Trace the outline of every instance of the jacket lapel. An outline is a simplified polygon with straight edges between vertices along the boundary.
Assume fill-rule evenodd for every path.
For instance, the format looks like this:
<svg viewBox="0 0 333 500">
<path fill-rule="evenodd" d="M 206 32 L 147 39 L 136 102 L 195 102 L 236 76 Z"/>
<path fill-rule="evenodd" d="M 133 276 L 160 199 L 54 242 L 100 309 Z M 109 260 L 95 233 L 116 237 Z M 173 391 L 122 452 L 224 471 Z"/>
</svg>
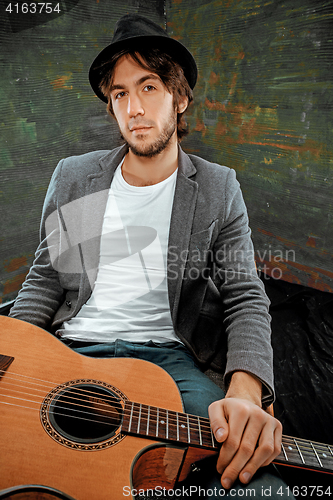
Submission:
<svg viewBox="0 0 333 500">
<path fill-rule="evenodd" d="M 127 152 L 127 147 L 123 146 L 112 151 L 100 159 L 98 168 L 95 172 L 88 175 L 86 179 L 84 202 L 82 206 L 82 227 L 83 243 L 81 246 L 81 256 L 84 266 L 85 271 L 82 276 L 80 289 L 82 293 L 78 303 L 83 304 L 88 300 L 94 285 L 96 279 L 99 262 L 100 245 L 104 215 L 106 208 L 110 186 L 116 169 Z"/>
<path fill-rule="evenodd" d="M 198 183 L 189 178 L 197 172 L 189 157 L 179 147 L 179 159 L 178 172 L 171 218 L 169 235 L 167 267 L 168 288 L 170 309 L 172 318 L 175 324 L 183 276 L 185 268 L 191 232 L 197 199 L 198 189 Z"/>
</svg>

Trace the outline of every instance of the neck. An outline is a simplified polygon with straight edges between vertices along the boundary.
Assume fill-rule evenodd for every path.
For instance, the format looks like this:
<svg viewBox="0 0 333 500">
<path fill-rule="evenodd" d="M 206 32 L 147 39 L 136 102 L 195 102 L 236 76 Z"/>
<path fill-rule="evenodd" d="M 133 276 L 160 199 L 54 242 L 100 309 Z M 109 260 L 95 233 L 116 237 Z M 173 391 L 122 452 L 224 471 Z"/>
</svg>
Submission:
<svg viewBox="0 0 333 500">
<path fill-rule="evenodd" d="M 219 445 L 216 441 L 211 430 L 209 419 L 174 411 L 141 404 L 129 401 L 125 402 L 122 429 L 122 433 L 174 443 L 185 446 L 196 447 L 218 453 Z M 282 447 L 281 452 L 273 462 L 277 463 L 312 470 L 316 470 L 333 474 L 333 447 L 327 444 L 312 442 L 307 440 L 283 435 L 282 440 Z"/>
<path fill-rule="evenodd" d="M 122 174 L 127 183 L 136 186 L 146 186 L 156 184 L 168 178 L 178 167 L 178 146 L 177 137 L 174 136 L 166 148 L 159 154 L 150 158 L 136 155 L 130 149 L 125 157 L 122 167 Z"/>
</svg>

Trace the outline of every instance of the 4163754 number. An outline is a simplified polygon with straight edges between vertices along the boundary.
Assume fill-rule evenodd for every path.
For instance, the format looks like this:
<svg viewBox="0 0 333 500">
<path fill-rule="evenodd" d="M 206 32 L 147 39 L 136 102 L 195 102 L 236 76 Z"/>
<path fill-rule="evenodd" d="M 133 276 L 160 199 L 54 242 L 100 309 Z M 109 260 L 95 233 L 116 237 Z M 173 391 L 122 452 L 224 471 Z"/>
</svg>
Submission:
<svg viewBox="0 0 333 500">
<path fill-rule="evenodd" d="M 59 13 L 61 12 L 60 3 L 54 5 L 50 2 L 44 3 L 40 2 L 34 3 L 36 2 L 29 3 L 23 2 L 25 3 L 9 3 L 6 8 L 5 11 L 11 14 L 41 14 L 43 13 L 50 14 L 54 12 Z"/>
</svg>

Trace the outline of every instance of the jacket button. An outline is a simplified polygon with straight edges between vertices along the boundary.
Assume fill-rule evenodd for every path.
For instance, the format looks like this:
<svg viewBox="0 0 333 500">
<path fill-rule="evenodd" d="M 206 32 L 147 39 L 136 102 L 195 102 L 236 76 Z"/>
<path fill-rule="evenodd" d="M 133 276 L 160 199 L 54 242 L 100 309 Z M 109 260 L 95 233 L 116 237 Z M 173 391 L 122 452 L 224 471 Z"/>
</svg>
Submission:
<svg viewBox="0 0 333 500">
<path fill-rule="evenodd" d="M 65 303 L 68 308 L 71 308 L 71 304 L 72 306 L 71 301 L 66 301 Z"/>
</svg>

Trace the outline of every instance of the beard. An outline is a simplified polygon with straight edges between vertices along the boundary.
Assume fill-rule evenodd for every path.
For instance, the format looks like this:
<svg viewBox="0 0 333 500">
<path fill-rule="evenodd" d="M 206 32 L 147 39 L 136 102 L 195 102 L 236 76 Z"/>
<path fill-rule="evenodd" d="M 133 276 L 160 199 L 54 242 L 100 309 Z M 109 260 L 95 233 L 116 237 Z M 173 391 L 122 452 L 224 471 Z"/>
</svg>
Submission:
<svg viewBox="0 0 333 500">
<path fill-rule="evenodd" d="M 177 115 L 172 111 L 165 123 L 161 133 L 159 137 L 152 143 L 146 142 L 144 135 L 138 135 L 137 138 L 141 143 L 136 144 L 131 141 L 126 139 L 123 134 L 122 134 L 125 141 L 133 154 L 137 156 L 151 158 L 158 155 L 168 147 L 170 140 L 174 133 L 176 129 L 177 125 Z M 144 122 L 141 118 L 139 121 L 141 125 L 150 125 L 150 122 Z"/>
</svg>

